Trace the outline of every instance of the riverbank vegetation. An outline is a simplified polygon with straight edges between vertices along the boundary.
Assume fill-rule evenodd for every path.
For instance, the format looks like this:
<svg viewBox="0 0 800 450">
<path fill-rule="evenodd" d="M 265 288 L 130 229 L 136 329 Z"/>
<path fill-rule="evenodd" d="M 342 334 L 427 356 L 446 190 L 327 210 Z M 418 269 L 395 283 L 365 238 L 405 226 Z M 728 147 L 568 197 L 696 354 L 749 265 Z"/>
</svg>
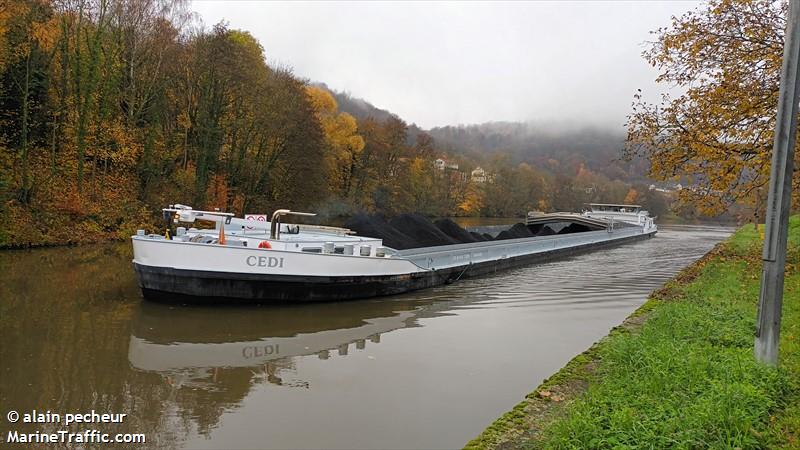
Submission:
<svg viewBox="0 0 800 450">
<path fill-rule="evenodd" d="M 382 213 L 417 212 L 432 216 L 516 216 L 530 210 L 577 210 L 587 201 L 644 202 L 656 215 L 667 210 L 667 197 L 645 185 L 632 185 L 621 170 L 601 172 L 589 161 L 560 146 L 541 166 L 497 151 L 489 155 L 460 153 L 436 143 L 430 135 L 391 114 L 355 117 L 342 111 L 328 90 L 297 77 L 287 68 L 267 65 L 265 48 L 250 33 L 218 24 L 210 28 L 200 25 L 184 0 L 9 0 L 0 5 L 0 247 L 86 242 L 128 236 L 138 227 L 154 227 L 161 207 L 174 201 L 205 209 L 218 208 L 236 213 L 266 213 L 278 207 L 312 209 L 332 217 L 361 211 Z"/>
<path fill-rule="evenodd" d="M 756 363 L 753 354 L 754 336 L 761 269 L 760 258 L 763 241 L 763 227 L 746 226 L 652 295 L 649 301 L 606 338 L 575 359 L 469 444 L 469 448 L 686 448 L 798 448 L 800 444 L 800 215 L 791 217 L 785 287 L 779 368 L 775 369 Z"/>
</svg>

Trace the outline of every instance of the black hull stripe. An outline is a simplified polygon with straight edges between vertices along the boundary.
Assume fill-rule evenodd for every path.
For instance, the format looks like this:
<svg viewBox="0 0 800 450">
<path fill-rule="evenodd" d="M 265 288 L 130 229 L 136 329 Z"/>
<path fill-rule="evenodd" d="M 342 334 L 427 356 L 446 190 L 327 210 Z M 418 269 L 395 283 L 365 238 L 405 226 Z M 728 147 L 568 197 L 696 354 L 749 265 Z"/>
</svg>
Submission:
<svg viewBox="0 0 800 450">
<path fill-rule="evenodd" d="M 651 237 L 654 233 L 631 236 L 615 240 L 572 247 L 425 272 L 401 275 L 341 277 L 332 277 L 235 273 L 187 270 L 142 265 L 134 263 L 144 297 L 150 300 L 176 303 L 284 303 L 337 301 L 391 295 L 435 286 L 455 281 L 459 279 L 484 275 L 536 262 L 542 262 L 562 257 Z"/>
</svg>

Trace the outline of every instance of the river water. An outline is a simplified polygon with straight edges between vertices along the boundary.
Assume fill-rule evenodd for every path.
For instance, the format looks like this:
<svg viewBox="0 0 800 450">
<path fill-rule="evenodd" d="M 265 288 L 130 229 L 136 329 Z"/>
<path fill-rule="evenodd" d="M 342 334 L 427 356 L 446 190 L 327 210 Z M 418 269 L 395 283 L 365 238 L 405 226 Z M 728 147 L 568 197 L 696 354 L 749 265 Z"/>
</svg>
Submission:
<svg viewBox="0 0 800 450">
<path fill-rule="evenodd" d="M 645 301 L 648 294 L 732 232 L 720 227 L 665 227 L 652 239 L 399 296 L 343 303 L 272 307 L 185 307 L 149 303 L 139 297 L 128 244 L 0 252 L 0 409 L 1 444 L 10 430 L 27 433 L 95 429 L 105 433 L 145 433 L 149 448 L 454 448 L 462 446 L 572 358 L 603 336 Z M 9 410 L 61 413 L 88 412 L 129 414 L 121 424 L 8 423 L 6 416 Z"/>
</svg>

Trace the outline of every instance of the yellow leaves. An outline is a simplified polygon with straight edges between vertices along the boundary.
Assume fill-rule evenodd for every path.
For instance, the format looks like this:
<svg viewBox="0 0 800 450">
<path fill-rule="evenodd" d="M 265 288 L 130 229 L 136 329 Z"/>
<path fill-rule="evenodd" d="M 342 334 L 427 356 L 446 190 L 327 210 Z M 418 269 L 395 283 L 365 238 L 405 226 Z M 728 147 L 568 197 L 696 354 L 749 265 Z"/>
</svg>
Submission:
<svg viewBox="0 0 800 450">
<path fill-rule="evenodd" d="M 177 122 L 180 127 L 184 129 L 189 129 L 191 126 L 191 120 L 187 111 L 183 110 L 178 114 L 177 118 Z"/>
<path fill-rule="evenodd" d="M 424 172 L 426 164 L 425 160 L 421 158 L 414 158 L 409 166 L 410 173 L 414 176 L 420 175 Z"/>
<path fill-rule="evenodd" d="M 539 211 L 548 211 L 550 208 L 550 206 L 545 199 L 540 199 L 537 204 L 537 207 Z"/>
<path fill-rule="evenodd" d="M 348 147 L 352 153 L 356 155 L 360 154 L 363 150 L 365 146 L 365 142 L 362 136 L 358 135 L 353 135 L 349 137 Z"/>
<path fill-rule="evenodd" d="M 656 31 L 658 40 L 643 54 L 646 59 L 661 70 L 658 81 L 684 87 L 684 94 L 674 99 L 665 96 L 660 105 L 646 104 L 637 97 L 628 124 L 628 139 L 626 150 L 629 155 L 646 156 L 650 161 L 650 176 L 656 179 L 678 179 L 690 188 L 679 195 L 683 203 L 692 204 L 705 213 L 717 214 L 725 210 L 732 201 L 752 202 L 752 198 L 768 177 L 768 164 L 772 141 L 784 28 L 785 4 L 762 0 L 712 0 L 707 6 L 674 19 L 671 27 Z M 800 176 L 794 181 L 800 188 Z"/>
<path fill-rule="evenodd" d="M 358 132 L 358 124 L 355 118 L 347 113 L 338 111 L 338 106 L 332 94 L 325 89 L 315 86 L 306 86 L 306 92 L 325 135 L 326 142 L 330 148 L 330 152 L 327 156 L 329 171 L 329 180 L 333 191 L 341 191 L 345 184 L 354 158 L 361 154 L 365 146 L 365 140 Z"/>
<path fill-rule="evenodd" d="M 355 118 L 346 112 L 343 112 L 337 116 L 337 121 L 340 128 L 344 130 L 348 133 L 356 133 L 358 128 L 357 122 Z"/>
<path fill-rule="evenodd" d="M 475 185 L 471 185 L 467 190 L 462 201 L 459 205 L 458 208 L 461 213 L 469 216 L 478 215 L 484 204 L 484 199 L 481 191 Z"/>
<path fill-rule="evenodd" d="M 639 193 L 634 188 L 630 188 L 623 202 L 624 203 L 629 204 L 633 204 L 637 203 L 639 197 Z"/>
<path fill-rule="evenodd" d="M 263 47 L 256 38 L 251 35 L 248 31 L 238 30 L 229 30 L 227 34 L 228 38 L 229 39 L 240 48 L 250 53 L 252 60 L 263 62 L 264 56 L 264 51 Z"/>
<path fill-rule="evenodd" d="M 318 116 L 322 118 L 326 116 L 335 115 L 338 110 L 338 106 L 332 95 L 326 90 L 316 86 L 306 86 L 306 92 Z"/>
<path fill-rule="evenodd" d="M 26 1 L 14 0 L 6 0 L 0 7 L 0 36 L 4 35 L 9 30 L 11 18 L 20 17 L 27 14 L 30 10 L 30 6 Z"/>
<path fill-rule="evenodd" d="M 46 22 L 34 22 L 32 25 L 32 36 L 42 50 L 49 51 L 53 49 L 59 37 L 58 18 L 54 17 Z"/>
</svg>

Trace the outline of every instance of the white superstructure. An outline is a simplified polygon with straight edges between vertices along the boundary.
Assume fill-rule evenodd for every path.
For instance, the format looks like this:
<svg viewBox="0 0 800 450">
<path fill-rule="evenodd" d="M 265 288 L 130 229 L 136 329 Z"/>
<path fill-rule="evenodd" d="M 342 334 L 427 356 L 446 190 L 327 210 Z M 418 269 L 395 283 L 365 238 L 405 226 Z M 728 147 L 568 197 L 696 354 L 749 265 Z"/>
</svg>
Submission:
<svg viewBox="0 0 800 450">
<path fill-rule="evenodd" d="M 645 230 L 656 229 L 654 218 L 650 217 L 648 210 L 643 210 L 641 205 L 624 204 L 589 203 L 589 209 L 581 214 L 585 217 L 596 219 L 603 219 L 642 226 Z"/>
</svg>

